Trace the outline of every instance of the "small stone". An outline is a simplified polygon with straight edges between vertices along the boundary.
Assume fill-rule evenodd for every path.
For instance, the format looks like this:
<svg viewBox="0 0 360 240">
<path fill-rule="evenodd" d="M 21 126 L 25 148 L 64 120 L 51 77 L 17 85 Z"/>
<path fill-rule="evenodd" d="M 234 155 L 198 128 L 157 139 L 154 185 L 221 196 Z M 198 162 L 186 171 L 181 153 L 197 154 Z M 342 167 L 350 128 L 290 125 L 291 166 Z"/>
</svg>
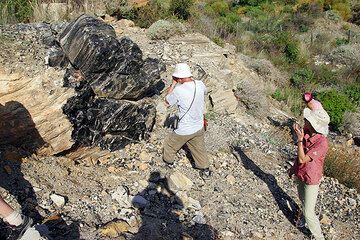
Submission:
<svg viewBox="0 0 360 240">
<path fill-rule="evenodd" d="M 231 185 L 235 184 L 236 180 L 234 176 L 232 175 L 228 175 L 226 178 L 227 182 Z"/>
<path fill-rule="evenodd" d="M 128 231 L 130 227 L 128 223 L 126 221 L 120 220 L 121 221 L 113 222 L 112 222 L 108 224 L 101 229 L 100 228 L 100 233 L 104 236 L 110 237 L 114 238 L 119 236 L 122 233 L 128 232 Z"/>
<path fill-rule="evenodd" d="M 231 237 L 235 236 L 236 235 L 232 232 L 228 230 L 221 232 L 222 236 Z"/>
<path fill-rule="evenodd" d="M 149 202 L 143 197 L 139 195 L 137 195 L 133 197 L 131 202 L 132 202 L 133 205 L 138 208 L 143 208 L 149 205 Z"/>
<path fill-rule="evenodd" d="M 346 141 L 346 146 L 352 146 L 354 144 L 354 140 L 352 139 Z"/>
<path fill-rule="evenodd" d="M 206 219 L 204 217 L 203 213 L 199 212 L 192 220 L 194 222 L 200 224 L 206 224 Z"/>
<path fill-rule="evenodd" d="M 56 206 L 60 208 L 64 206 L 66 202 L 65 199 L 65 197 L 55 194 L 51 194 L 53 195 L 50 195 L 50 198 Z"/>
<path fill-rule="evenodd" d="M 33 187 L 34 192 L 38 192 L 42 191 L 42 189 L 35 187 Z"/>
<path fill-rule="evenodd" d="M 188 208 L 192 208 L 196 210 L 200 210 L 201 209 L 201 205 L 199 201 L 194 199 L 190 197 L 188 197 L 187 202 L 187 206 Z"/>
<path fill-rule="evenodd" d="M 151 158 L 148 152 L 146 151 L 142 151 L 139 156 L 140 161 L 147 162 L 148 162 L 152 159 Z"/>
<path fill-rule="evenodd" d="M 116 200 L 119 204 L 121 208 L 127 208 L 131 207 L 131 204 L 129 200 L 128 191 L 124 186 L 119 186 L 115 191 L 115 192 L 111 194 L 111 198 L 114 200 Z"/>
<path fill-rule="evenodd" d="M 357 205 L 357 201 L 356 200 L 352 198 L 348 198 L 348 202 L 350 206 L 356 206 Z"/>
<path fill-rule="evenodd" d="M 149 165 L 148 167 L 148 164 L 144 163 L 140 163 L 138 166 L 138 170 L 140 171 L 144 171 L 148 169 Z"/>
<path fill-rule="evenodd" d="M 253 231 L 252 233 L 252 237 L 255 239 L 263 239 L 263 234 L 259 233 L 260 232 Z"/>
<path fill-rule="evenodd" d="M 190 190 L 193 184 L 193 182 L 183 174 L 178 171 L 175 171 L 169 178 L 169 185 L 171 189 L 171 190 L 175 191 L 184 190 Z"/>
<path fill-rule="evenodd" d="M 323 214 L 322 215 L 320 221 L 320 223 L 326 225 L 330 225 L 331 224 L 331 220 L 330 219 L 327 215 Z"/>
<path fill-rule="evenodd" d="M 117 168 L 113 166 L 111 166 L 106 169 L 111 173 L 116 173 L 117 172 Z"/>
</svg>

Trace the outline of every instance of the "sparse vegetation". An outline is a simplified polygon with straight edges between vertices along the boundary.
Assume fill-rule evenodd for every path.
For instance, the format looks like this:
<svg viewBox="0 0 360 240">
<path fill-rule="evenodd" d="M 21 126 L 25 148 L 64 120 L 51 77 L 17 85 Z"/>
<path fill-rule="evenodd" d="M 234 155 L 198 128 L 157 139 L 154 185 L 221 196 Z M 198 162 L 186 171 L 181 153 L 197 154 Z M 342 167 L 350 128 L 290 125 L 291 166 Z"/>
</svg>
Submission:
<svg viewBox="0 0 360 240">
<path fill-rule="evenodd" d="M 332 177 L 338 179 L 342 183 L 351 188 L 355 188 L 360 191 L 360 152 L 348 147 L 340 145 L 335 146 L 330 146 L 328 152 L 327 156 L 325 160 L 324 172 L 326 176 Z"/>
<path fill-rule="evenodd" d="M 185 31 L 185 27 L 179 22 L 175 21 L 159 20 L 151 25 L 148 29 L 147 33 L 148 35 L 151 39 L 167 39 L 172 36 L 176 34 L 183 34 Z"/>
<path fill-rule="evenodd" d="M 31 20 L 33 13 L 32 4 L 36 1 L 32 0 L 2 0 L 0 3 L 0 24 L 7 24 L 19 22 L 28 22 Z"/>
</svg>

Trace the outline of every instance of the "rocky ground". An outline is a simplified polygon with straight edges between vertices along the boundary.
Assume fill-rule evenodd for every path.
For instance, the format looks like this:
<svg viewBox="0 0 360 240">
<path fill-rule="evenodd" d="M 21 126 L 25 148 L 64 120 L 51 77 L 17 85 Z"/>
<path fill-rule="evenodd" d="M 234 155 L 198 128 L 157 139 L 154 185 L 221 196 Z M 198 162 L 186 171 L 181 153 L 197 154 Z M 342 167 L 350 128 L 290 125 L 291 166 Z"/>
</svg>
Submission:
<svg viewBox="0 0 360 240">
<path fill-rule="evenodd" d="M 296 196 L 295 184 L 285 175 L 290 155 L 280 154 L 280 148 L 263 136 L 256 128 L 239 124 L 227 117 L 210 121 L 210 127 L 205 136 L 214 175 L 205 181 L 199 177 L 197 170 L 193 169 L 183 149 L 179 154 L 175 169 L 168 169 L 161 160 L 161 149 L 164 136 L 168 130 L 159 128 L 153 134 L 149 141 L 130 145 L 124 149 L 112 153 L 95 148 L 84 148 L 63 156 L 53 157 L 40 157 L 33 155 L 23 159 L 21 163 L 16 159 L 20 156 L 8 149 L 2 152 L 1 173 L 2 183 L 6 182 L 1 193 L 7 201 L 21 209 L 14 196 L 19 196 L 22 208 L 32 213 L 38 212 L 52 231 L 51 236 L 55 239 L 229 239 L 306 239 L 307 230 L 294 227 L 295 211 L 298 207 L 299 202 Z M 360 195 L 353 189 L 348 189 L 333 179 L 326 177 L 321 186 L 318 208 L 324 232 L 329 239 L 358 239 L 360 235 L 359 216 Z M 220 132 L 232 134 L 239 142 L 231 143 L 218 137 Z M 292 145 L 288 143 L 287 148 L 292 149 Z M 229 129 L 229 124 L 235 127 Z M 275 140 L 278 135 L 272 135 Z"/>
<path fill-rule="evenodd" d="M 288 179 L 286 172 L 295 153 L 287 116 L 275 120 L 271 118 L 255 118 L 240 108 L 230 113 L 226 111 L 212 112 L 209 116 L 209 128 L 205 135 L 213 176 L 205 182 L 192 166 L 185 149 L 180 151 L 174 169 L 170 169 L 162 162 L 161 151 L 164 139 L 169 130 L 161 126 L 161 114 L 165 111 L 160 103 L 162 96 L 154 99 L 158 101 L 159 119 L 149 140 L 131 144 L 119 151 L 110 152 L 94 147 L 63 152 L 54 156 L 44 156 L 9 146 L 1 146 L 0 177 L 0 194 L 12 205 L 47 226 L 53 239 L 229 239 L 307 239 L 308 231 L 294 227 L 295 211 L 299 208 L 294 181 Z M 320 194 L 317 209 L 327 239 L 360 239 L 360 195 L 356 190 L 347 188 L 333 179 L 325 177 L 320 188 Z M 1 29 L 0 37 L 4 40 L 0 47 L 1 63 L 5 68 L 24 73 L 30 77 L 42 72 L 48 48 L 38 47 L 47 35 L 51 39 L 47 28 L 40 24 L 34 28 L 24 25 Z M 251 75 L 250 71 L 231 63 L 231 59 L 223 60 L 222 51 L 210 44 L 203 51 L 219 51 L 212 55 L 194 54 L 188 43 L 180 44 L 174 39 L 168 42 L 144 40 L 144 30 L 133 28 L 120 29 L 115 26 L 117 34 L 131 36 L 143 50 L 145 56 L 159 56 L 166 62 L 172 62 L 174 57 L 200 62 L 209 67 L 205 70 L 215 76 L 219 66 L 218 57 L 224 65 L 229 64 L 232 71 L 241 69 L 240 76 Z M 225 70 L 215 80 L 232 78 L 235 74 Z M 208 79 L 206 83 L 214 88 L 220 86 Z M 206 40 L 198 40 L 196 44 L 203 46 Z M 1 224 L 0 238 L 5 234 Z M 16 33 L 21 37 L 15 38 Z"/>
</svg>

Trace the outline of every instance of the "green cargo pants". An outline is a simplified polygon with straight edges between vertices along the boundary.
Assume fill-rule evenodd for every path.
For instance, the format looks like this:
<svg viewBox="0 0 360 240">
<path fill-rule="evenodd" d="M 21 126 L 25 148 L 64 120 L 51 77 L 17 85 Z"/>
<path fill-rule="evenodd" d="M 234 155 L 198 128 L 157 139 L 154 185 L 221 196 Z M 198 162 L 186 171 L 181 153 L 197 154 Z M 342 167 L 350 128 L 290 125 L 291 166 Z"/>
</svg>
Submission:
<svg viewBox="0 0 360 240">
<path fill-rule="evenodd" d="M 167 136 L 164 142 L 163 155 L 163 160 L 171 165 L 175 160 L 176 154 L 181 148 L 185 144 L 187 145 L 190 151 L 195 163 L 195 167 L 199 169 L 204 169 L 209 168 L 209 163 L 208 158 L 206 152 L 204 140 L 204 129 L 190 135 L 179 135 L 173 132 Z"/>
</svg>

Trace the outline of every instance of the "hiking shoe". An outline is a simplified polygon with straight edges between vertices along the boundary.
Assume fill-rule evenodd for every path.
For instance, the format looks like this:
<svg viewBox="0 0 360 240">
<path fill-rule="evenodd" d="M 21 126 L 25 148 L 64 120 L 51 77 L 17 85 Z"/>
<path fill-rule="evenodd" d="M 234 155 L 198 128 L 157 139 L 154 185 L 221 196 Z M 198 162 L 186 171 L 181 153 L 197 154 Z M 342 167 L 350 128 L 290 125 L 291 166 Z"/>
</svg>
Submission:
<svg viewBox="0 0 360 240">
<path fill-rule="evenodd" d="M 298 218 L 298 219 L 295 224 L 296 224 L 296 227 L 301 228 L 305 227 L 306 226 L 306 222 L 304 218 L 305 217 L 302 217 Z"/>
<path fill-rule="evenodd" d="M 200 170 L 199 175 L 200 173 L 200 177 L 204 180 L 206 180 L 210 178 L 212 174 L 211 169 L 210 171 L 208 167 L 207 169 L 204 169 Z"/>
<path fill-rule="evenodd" d="M 22 215 L 23 221 L 23 222 L 21 225 L 17 226 L 10 226 L 10 233 L 8 237 L 7 236 L 7 240 L 19 240 L 23 236 L 27 229 L 29 229 L 33 223 L 33 221 L 30 217 Z"/>
</svg>

